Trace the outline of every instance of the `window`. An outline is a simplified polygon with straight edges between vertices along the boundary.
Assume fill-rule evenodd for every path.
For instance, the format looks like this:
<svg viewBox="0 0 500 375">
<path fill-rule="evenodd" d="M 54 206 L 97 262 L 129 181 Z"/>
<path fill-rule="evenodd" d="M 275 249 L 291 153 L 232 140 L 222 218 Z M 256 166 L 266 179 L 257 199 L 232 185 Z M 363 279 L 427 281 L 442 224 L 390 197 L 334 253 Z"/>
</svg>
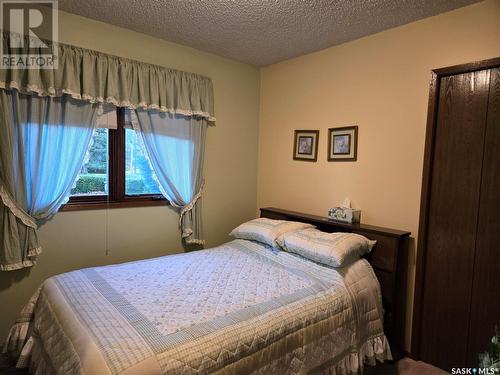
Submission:
<svg viewBox="0 0 500 375">
<path fill-rule="evenodd" d="M 125 110 L 119 108 L 116 113 L 118 119 L 116 129 L 97 128 L 94 133 L 86 159 L 71 191 L 71 196 L 67 204 L 63 205 L 62 210 L 76 210 L 83 209 L 143 206 L 168 204 L 167 200 L 162 196 L 157 180 L 143 145 L 133 129 L 125 123 Z"/>
</svg>

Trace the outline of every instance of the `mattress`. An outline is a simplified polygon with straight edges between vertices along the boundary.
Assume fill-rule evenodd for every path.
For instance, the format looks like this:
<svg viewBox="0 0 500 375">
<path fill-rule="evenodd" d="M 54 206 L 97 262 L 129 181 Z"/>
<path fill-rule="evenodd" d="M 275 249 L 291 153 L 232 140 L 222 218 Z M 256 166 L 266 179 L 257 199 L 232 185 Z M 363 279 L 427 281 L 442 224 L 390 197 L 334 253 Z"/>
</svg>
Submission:
<svg viewBox="0 0 500 375">
<path fill-rule="evenodd" d="M 46 280 L 24 309 L 10 332 L 4 351 L 13 353 L 20 352 L 18 367 L 29 367 L 38 374 L 203 374 L 208 373 L 231 374 L 294 374 L 317 373 L 342 374 L 359 372 L 365 363 L 390 359 L 390 351 L 383 329 L 380 286 L 367 260 L 359 260 L 346 267 L 334 269 L 253 241 L 235 240 L 211 249 L 109 266 L 84 269 L 55 276 Z"/>
</svg>

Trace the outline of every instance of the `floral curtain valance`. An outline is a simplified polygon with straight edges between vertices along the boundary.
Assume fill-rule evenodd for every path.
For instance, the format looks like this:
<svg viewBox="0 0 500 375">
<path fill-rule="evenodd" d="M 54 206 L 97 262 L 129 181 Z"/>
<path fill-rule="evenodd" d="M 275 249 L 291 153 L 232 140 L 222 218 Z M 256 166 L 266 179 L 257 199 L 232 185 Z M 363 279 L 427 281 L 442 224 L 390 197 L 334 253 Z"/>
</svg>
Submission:
<svg viewBox="0 0 500 375">
<path fill-rule="evenodd" d="M 74 98 L 92 102 L 108 102 L 120 107 L 152 109 L 175 114 L 205 118 L 211 123 L 215 123 L 212 79 L 199 75 L 166 68 L 106 54 L 73 46 L 45 41 L 57 47 L 59 53 L 57 69 L 0 69 L 0 88 L 14 88 L 23 93 L 35 93 L 40 96 L 48 96 L 57 97 L 67 93 Z M 11 38 L 21 38 L 21 35 L 3 31 L 3 50 L 8 52 Z"/>
</svg>

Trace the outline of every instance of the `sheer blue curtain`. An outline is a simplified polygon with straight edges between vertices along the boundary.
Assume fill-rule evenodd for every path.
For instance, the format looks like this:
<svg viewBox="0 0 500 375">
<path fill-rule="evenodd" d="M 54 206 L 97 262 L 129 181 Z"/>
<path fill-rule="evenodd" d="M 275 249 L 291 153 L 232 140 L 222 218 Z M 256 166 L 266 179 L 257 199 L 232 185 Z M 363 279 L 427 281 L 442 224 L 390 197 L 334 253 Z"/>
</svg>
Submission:
<svg viewBox="0 0 500 375">
<path fill-rule="evenodd" d="M 200 199 L 204 182 L 202 173 L 204 156 L 205 140 L 208 123 L 206 119 L 191 116 L 185 116 L 151 110 L 136 110 L 137 121 L 132 113 L 132 123 L 140 139 L 142 140 L 163 194 L 179 212 L 180 216 L 179 222 L 182 239 L 188 244 L 196 244 L 203 245 Z"/>
<path fill-rule="evenodd" d="M 0 89 L 0 230 L 0 270 L 12 270 L 33 265 L 41 250 L 36 233 L 37 228 L 55 215 L 60 207 L 67 199 L 80 170 L 94 130 L 97 105 L 77 100 L 65 95 L 55 98 L 21 94 L 14 90 Z"/>
</svg>

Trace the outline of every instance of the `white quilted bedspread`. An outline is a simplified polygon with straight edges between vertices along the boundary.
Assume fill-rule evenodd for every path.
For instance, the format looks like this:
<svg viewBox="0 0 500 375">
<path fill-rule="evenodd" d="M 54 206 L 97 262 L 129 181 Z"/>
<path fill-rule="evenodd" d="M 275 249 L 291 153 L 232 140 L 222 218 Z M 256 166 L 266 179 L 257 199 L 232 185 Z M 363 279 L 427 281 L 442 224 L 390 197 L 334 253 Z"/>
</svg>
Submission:
<svg viewBox="0 0 500 375">
<path fill-rule="evenodd" d="M 380 287 L 369 264 L 364 259 L 340 270 L 326 267 L 300 257 L 252 241 L 236 240 L 213 249 L 110 266 L 85 269 L 55 276 L 45 282 L 12 331 L 6 347 L 11 350 L 24 346 L 19 365 L 29 364 L 39 373 L 84 374 L 167 374 L 221 373 L 228 374 L 252 373 L 269 374 L 339 373 L 358 372 L 362 367 L 363 361 L 390 358 L 390 352 L 383 332 Z M 25 326 L 29 321 L 31 337 L 24 337 Z"/>
</svg>

